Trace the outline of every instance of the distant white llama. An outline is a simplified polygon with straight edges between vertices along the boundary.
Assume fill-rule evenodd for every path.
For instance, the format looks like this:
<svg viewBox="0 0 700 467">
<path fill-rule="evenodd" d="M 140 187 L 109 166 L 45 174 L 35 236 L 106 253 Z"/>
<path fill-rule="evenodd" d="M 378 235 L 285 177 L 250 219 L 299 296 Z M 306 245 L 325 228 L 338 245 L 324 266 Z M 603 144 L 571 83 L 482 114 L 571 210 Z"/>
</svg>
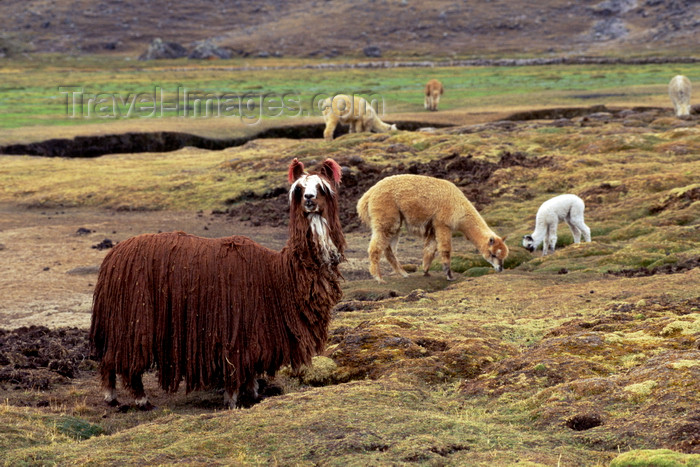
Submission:
<svg viewBox="0 0 700 467">
<path fill-rule="evenodd" d="M 585 206 L 583 200 L 574 194 L 565 194 L 557 196 L 546 201 L 540 206 L 536 215 L 536 227 L 532 234 L 523 236 L 522 245 L 531 252 L 535 251 L 540 243 L 544 243 L 542 256 L 547 255 L 549 251 L 554 252 L 557 240 L 557 228 L 560 221 L 565 221 L 571 230 L 575 243 L 579 243 L 583 232 L 584 241 L 591 242 L 590 228 L 584 223 L 584 212 Z"/>
<path fill-rule="evenodd" d="M 669 82 L 669 96 L 673 104 L 675 115 L 680 118 L 685 118 L 689 117 L 691 107 L 690 103 L 691 95 L 691 81 L 685 76 L 681 75 L 677 75 Z"/>
</svg>

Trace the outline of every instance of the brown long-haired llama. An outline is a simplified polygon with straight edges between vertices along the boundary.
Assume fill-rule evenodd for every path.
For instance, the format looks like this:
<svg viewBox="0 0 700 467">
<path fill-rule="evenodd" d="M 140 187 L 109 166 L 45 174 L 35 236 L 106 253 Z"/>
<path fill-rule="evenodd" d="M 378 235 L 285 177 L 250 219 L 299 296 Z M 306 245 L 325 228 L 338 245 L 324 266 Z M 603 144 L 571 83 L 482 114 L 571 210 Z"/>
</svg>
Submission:
<svg viewBox="0 0 700 467">
<path fill-rule="evenodd" d="M 449 181 L 426 176 L 405 174 L 392 176 L 382 179 L 365 193 L 356 204 L 360 220 L 371 228 L 372 236 L 368 249 L 371 275 L 379 282 L 383 282 L 379 265 L 382 252 L 395 272 L 403 276 L 408 276 L 395 256 L 401 225 L 405 224 L 409 232 L 416 234 L 424 240 L 423 259 L 423 270 L 425 275 L 429 275 L 429 269 L 436 253 L 440 253 L 443 269 L 449 281 L 454 279 L 450 266 L 452 231 L 459 231 L 476 246 L 484 258 L 498 271 L 502 271 L 503 263 L 509 252 L 504 240 L 493 232 L 459 188 Z"/>
<path fill-rule="evenodd" d="M 321 351 L 326 341 L 331 309 L 341 298 L 339 263 L 344 260 L 345 240 L 339 223 L 337 192 L 341 177 L 340 166 L 328 158 L 316 172 L 307 173 L 302 163 L 295 158 L 289 167 L 290 201 L 289 240 L 280 253 L 264 247 L 243 236 L 209 239 L 178 232 L 140 235 L 119 243 L 103 260 L 94 294 L 90 341 L 99 362 L 106 403 L 116 405 L 116 374 L 120 375 L 125 387 L 131 390 L 140 409 L 152 408 L 145 395 L 141 374 L 152 367 L 157 368 L 160 388 L 174 392 L 184 378 L 187 391 L 223 387 L 229 408 L 237 406 L 239 391 L 246 390 L 257 399 L 257 376 L 266 373 L 272 376 L 283 365 L 299 366 L 310 362 L 313 355 Z"/>
<path fill-rule="evenodd" d="M 432 79 L 427 82 L 424 92 L 425 96 L 424 102 L 424 106 L 426 110 L 437 111 L 440 98 L 444 91 L 443 85 L 438 79 Z"/>
</svg>

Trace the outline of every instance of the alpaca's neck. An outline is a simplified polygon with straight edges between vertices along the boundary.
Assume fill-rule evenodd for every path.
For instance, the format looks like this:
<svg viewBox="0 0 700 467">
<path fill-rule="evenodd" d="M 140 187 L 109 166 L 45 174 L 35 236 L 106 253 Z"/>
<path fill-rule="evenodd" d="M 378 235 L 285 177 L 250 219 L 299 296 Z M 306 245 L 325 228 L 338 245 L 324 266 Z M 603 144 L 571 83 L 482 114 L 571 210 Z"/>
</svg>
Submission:
<svg viewBox="0 0 700 467">
<path fill-rule="evenodd" d="M 391 125 L 384 122 L 375 114 L 373 116 L 373 124 L 376 130 L 381 130 L 385 132 L 386 132 L 390 131 L 391 127 Z"/>
<path fill-rule="evenodd" d="M 535 248 L 541 243 L 542 243 L 547 234 L 548 227 L 546 222 L 541 219 L 536 219 L 536 224 L 535 229 L 531 235 L 533 239 Z"/>
<path fill-rule="evenodd" d="M 478 248 L 480 252 L 488 250 L 488 243 L 491 238 L 496 236 L 470 202 L 466 198 L 463 204 L 463 208 L 465 215 L 457 229 L 462 232 L 464 236 Z"/>
</svg>

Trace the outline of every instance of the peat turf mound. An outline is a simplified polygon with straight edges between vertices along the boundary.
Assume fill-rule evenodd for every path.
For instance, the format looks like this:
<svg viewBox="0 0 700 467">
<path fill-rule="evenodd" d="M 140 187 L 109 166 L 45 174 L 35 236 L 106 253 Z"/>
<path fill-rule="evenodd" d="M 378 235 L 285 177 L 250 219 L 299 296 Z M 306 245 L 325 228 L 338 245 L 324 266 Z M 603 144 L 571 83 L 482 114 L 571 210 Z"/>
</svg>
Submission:
<svg viewBox="0 0 700 467">
<path fill-rule="evenodd" d="M 354 156 L 335 159 L 343 168 L 343 177 L 340 199 L 340 219 L 346 233 L 360 228 L 360 222 L 356 212 L 357 201 L 369 188 L 385 177 L 401 174 L 419 174 L 454 181 L 479 211 L 491 202 L 489 183 L 492 175 L 497 169 L 516 166 L 531 167 L 544 167 L 553 164 L 550 157 L 533 157 L 521 152 L 504 152 L 497 163 L 474 158 L 470 155 L 463 156 L 453 153 L 442 158 L 425 163 L 399 164 L 393 166 L 381 167 L 367 163 L 360 156 Z M 247 222 L 255 226 L 263 225 L 276 226 L 288 225 L 288 208 L 287 189 L 282 187 L 271 189 L 260 195 L 250 192 L 245 194 L 245 202 L 230 207 L 227 211 L 228 215 L 237 220 Z M 394 150 L 389 147 L 386 152 Z M 239 198 L 233 202 L 243 201 Z"/>
<path fill-rule="evenodd" d="M 96 364 L 90 357 L 87 331 L 73 327 L 67 328 L 50 329 L 44 326 L 31 326 L 8 330 L 0 329 L 0 388 L 17 390 L 32 389 L 47 390 L 55 384 L 66 383 L 78 376 L 80 370 L 94 369 Z"/>
</svg>

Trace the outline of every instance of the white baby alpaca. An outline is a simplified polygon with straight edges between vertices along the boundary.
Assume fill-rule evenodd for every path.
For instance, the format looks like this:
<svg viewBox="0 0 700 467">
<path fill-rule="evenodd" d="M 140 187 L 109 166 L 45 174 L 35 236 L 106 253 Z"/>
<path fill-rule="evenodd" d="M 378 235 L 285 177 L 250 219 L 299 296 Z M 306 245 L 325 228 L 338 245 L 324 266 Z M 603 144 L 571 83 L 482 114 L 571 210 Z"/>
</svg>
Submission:
<svg viewBox="0 0 700 467">
<path fill-rule="evenodd" d="M 549 250 L 554 253 L 557 240 L 557 229 L 559 222 L 565 221 L 571 230 L 575 243 L 580 243 L 581 233 L 587 243 L 591 241 L 590 229 L 584 222 L 584 210 L 585 206 L 583 200 L 574 194 L 564 194 L 545 201 L 540 207 L 536 215 L 536 227 L 532 234 L 523 236 L 522 245 L 531 252 L 535 251 L 540 243 L 544 243 L 542 256 L 547 255 Z"/>
</svg>

